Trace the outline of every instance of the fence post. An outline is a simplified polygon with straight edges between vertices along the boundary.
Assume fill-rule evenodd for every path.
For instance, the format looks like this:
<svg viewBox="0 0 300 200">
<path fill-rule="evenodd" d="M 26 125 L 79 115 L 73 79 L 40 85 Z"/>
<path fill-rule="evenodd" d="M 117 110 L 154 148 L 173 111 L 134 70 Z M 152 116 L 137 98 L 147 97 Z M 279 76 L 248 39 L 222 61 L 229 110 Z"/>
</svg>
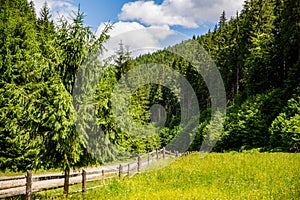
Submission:
<svg viewBox="0 0 300 200">
<path fill-rule="evenodd" d="M 150 163 L 150 154 L 148 152 L 148 159 L 147 160 L 149 166 Z"/>
<path fill-rule="evenodd" d="M 69 189 L 69 180 L 70 170 L 68 166 L 65 170 L 64 185 L 64 192 L 62 192 L 66 195 L 68 195 Z"/>
<path fill-rule="evenodd" d="M 86 190 L 86 172 L 83 168 L 82 173 L 82 192 L 85 192 Z"/>
<path fill-rule="evenodd" d="M 165 147 L 163 147 L 162 152 L 162 156 L 164 160 L 165 158 Z"/>
<path fill-rule="evenodd" d="M 128 171 L 127 172 L 129 178 L 130 175 L 130 163 L 128 163 Z"/>
<path fill-rule="evenodd" d="M 140 156 L 138 156 L 137 167 L 138 172 L 142 171 L 141 170 L 141 161 L 142 161 Z"/>
<path fill-rule="evenodd" d="M 158 150 L 156 148 L 156 159 L 160 158 L 159 157 L 158 154 Z"/>
<path fill-rule="evenodd" d="M 105 172 L 103 168 L 102 170 L 102 176 L 103 184 L 105 184 L 105 176 L 104 178 Z"/>
<path fill-rule="evenodd" d="M 31 200 L 31 194 L 32 190 L 31 192 L 32 186 L 32 174 L 30 170 L 27 170 L 26 181 L 26 198 L 27 200 Z"/>
<path fill-rule="evenodd" d="M 123 177 L 122 176 L 122 173 L 123 169 L 121 168 L 123 168 L 121 164 L 119 166 L 119 178 Z"/>
</svg>

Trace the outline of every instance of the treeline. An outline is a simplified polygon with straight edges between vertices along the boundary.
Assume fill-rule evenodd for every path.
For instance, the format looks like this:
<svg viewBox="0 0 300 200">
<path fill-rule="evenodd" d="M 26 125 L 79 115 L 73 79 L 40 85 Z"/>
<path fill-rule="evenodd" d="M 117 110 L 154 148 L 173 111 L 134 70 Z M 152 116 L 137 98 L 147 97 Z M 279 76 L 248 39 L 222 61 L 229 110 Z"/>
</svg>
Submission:
<svg viewBox="0 0 300 200">
<path fill-rule="evenodd" d="M 194 36 L 192 40 L 198 42 L 209 54 L 215 62 L 223 78 L 227 96 L 227 112 L 224 129 L 218 142 L 213 150 L 221 152 L 234 150 L 238 151 L 256 148 L 262 151 L 287 151 L 292 152 L 299 151 L 300 145 L 300 123 L 299 119 L 300 109 L 300 60 L 300 2 L 290 0 L 254 0 L 245 2 L 243 10 L 234 17 L 228 20 L 224 11 L 213 31 L 201 36 Z M 190 62 L 166 49 L 149 55 L 143 55 L 134 60 L 135 65 L 140 65 L 144 63 L 162 63 L 178 71 L 187 78 L 196 93 L 201 111 L 200 122 L 194 142 L 190 145 L 190 150 L 199 150 L 211 124 L 210 97 L 206 85 L 201 76 Z M 180 114 L 180 109 L 178 105 L 174 108 L 176 97 L 170 93 L 168 89 L 161 86 L 152 86 L 151 104 L 162 104 L 169 111 L 167 123 L 160 133 L 162 138 L 167 138 L 175 135 L 179 128 Z M 181 43 L 172 48 L 180 48 Z M 167 144 L 170 140 L 166 139 L 163 144 Z"/>
<path fill-rule="evenodd" d="M 252 0 L 245 2 L 243 10 L 227 22 L 225 12 L 221 15 L 220 20 L 214 31 L 202 36 L 195 38 L 213 57 L 223 77 L 228 101 L 228 108 L 224 130 L 219 141 L 214 149 L 218 151 L 239 150 L 257 148 L 266 151 L 299 151 L 300 141 L 300 75 L 300 2 L 291 0 Z M 199 138 L 204 135 L 209 125 L 208 120 L 199 125 Z M 196 144 L 190 148 L 198 148 Z"/>
<path fill-rule="evenodd" d="M 220 17 L 219 23 L 215 27 L 213 31 L 209 30 L 207 34 L 200 36 L 193 36 L 193 40 L 198 42 L 209 54 L 215 62 L 223 78 L 227 96 L 227 113 L 224 128 L 218 142 L 213 150 L 218 152 L 246 150 L 256 148 L 262 151 L 285 151 L 292 152 L 299 151 L 300 145 L 300 73 L 300 2 L 291 0 L 251 0 L 244 3 L 243 10 L 234 17 L 228 20 L 224 11 Z M 162 62 L 177 70 L 187 78 L 196 92 L 201 110 L 200 122 L 195 139 L 189 150 L 199 150 L 204 139 L 211 125 L 210 104 L 210 98 L 205 83 L 192 65 L 185 59 L 172 55 L 166 50 L 138 58 L 136 62 Z M 160 133 L 173 132 L 173 128 L 168 127 Z"/>
<path fill-rule="evenodd" d="M 113 112 L 114 89 L 121 77 L 136 66 L 151 63 L 162 63 L 178 71 L 189 81 L 197 96 L 201 112 L 200 120 L 195 139 L 189 149 L 198 151 L 210 125 L 211 103 L 208 90 L 203 79 L 191 63 L 167 49 L 133 59 L 121 42 L 119 49 L 109 63 L 92 60 L 103 54 L 103 44 L 109 37 L 109 31 L 112 27 L 108 25 L 99 38 L 96 38 L 89 28 L 85 26 L 83 14 L 78 11 L 71 24 L 63 18 L 56 26 L 51 20 L 50 12 L 46 4 L 41 11 L 41 17 L 36 17 L 33 3 L 29 3 L 25 0 L 2 0 L 0 6 L 0 160 L 0 170 L 18 170 L 47 168 L 61 168 L 67 171 L 72 168 L 114 160 L 121 156 L 124 151 L 140 153 L 167 145 L 180 129 L 180 104 L 176 93 L 160 85 L 152 84 L 145 85 L 134 91 L 130 99 L 129 112 L 135 124 L 146 125 L 152 120 L 157 121 L 157 125 L 161 125 L 159 120 L 166 119 L 165 127 L 157 134 L 151 135 L 156 127 L 151 127 L 143 134 L 149 137 L 128 132 L 135 130 L 135 125 L 127 124 L 126 130 L 122 129 Z M 214 151 L 225 151 L 258 148 L 267 151 L 294 151 L 300 144 L 300 87 L 299 82 L 300 58 L 300 6 L 298 1 L 290 0 L 253 0 L 245 2 L 244 9 L 234 18 L 227 20 L 224 12 L 214 30 L 202 36 L 194 36 L 191 40 L 198 42 L 212 57 L 221 73 L 226 89 L 228 107 L 224 129 Z M 98 129 L 87 123 L 91 117 L 87 114 L 77 117 L 75 111 L 92 109 L 90 105 L 82 106 L 76 103 L 90 98 L 89 94 L 74 98 L 74 90 L 79 93 L 94 86 L 88 85 L 76 88 L 76 77 L 78 73 L 93 74 L 100 70 L 103 72 L 95 90 L 93 107 L 96 111 Z M 156 107 L 156 115 L 151 115 L 150 108 L 156 104 L 162 105 L 166 112 Z M 87 132 L 96 132 L 101 129 L 104 136 L 96 139 Z M 96 151 L 91 152 L 85 141 L 92 142 Z M 118 100 L 121 106 L 125 97 L 120 95 Z M 179 43 L 173 48 L 181 48 Z M 81 120 L 80 127 L 75 123 Z M 87 70 L 86 65 L 93 69 Z"/>
</svg>

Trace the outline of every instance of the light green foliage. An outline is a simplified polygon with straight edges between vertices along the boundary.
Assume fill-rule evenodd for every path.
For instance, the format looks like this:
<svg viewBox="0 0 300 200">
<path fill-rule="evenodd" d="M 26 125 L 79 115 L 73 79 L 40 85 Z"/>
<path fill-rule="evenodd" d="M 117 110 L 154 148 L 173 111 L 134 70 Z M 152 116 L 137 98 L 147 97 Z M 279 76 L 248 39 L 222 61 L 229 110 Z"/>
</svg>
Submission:
<svg viewBox="0 0 300 200">
<path fill-rule="evenodd" d="M 89 51 L 102 48 L 101 43 L 107 38 L 106 31 L 97 40 L 90 30 L 83 26 L 83 16 L 79 12 L 72 25 L 63 21 L 61 26 L 54 30 L 53 23 L 49 21 L 47 9 L 44 7 L 42 18 L 37 21 L 32 10 L 25 1 L 5 1 L 0 5 L 1 29 L 2 33 L 0 43 L 1 63 L 0 67 L 1 73 L 0 78 L 1 91 L 0 108 L 1 112 L 0 119 L 1 127 L 0 131 L 1 153 L 0 157 L 1 161 L 0 165 L 1 169 L 23 170 L 35 168 L 48 168 L 52 167 L 65 169 L 79 165 L 81 156 L 84 150 L 75 127 L 73 101 L 71 93 L 75 76 L 79 68 Z M 75 54 L 72 48 L 76 49 Z"/>
<path fill-rule="evenodd" d="M 35 139 L 35 134 L 38 130 L 36 124 L 39 123 L 36 114 L 35 105 L 41 106 L 37 101 L 38 94 L 44 86 L 43 81 L 42 71 L 45 67 L 45 63 L 41 62 L 41 55 L 38 47 L 37 36 L 34 24 L 34 14 L 30 7 L 22 1 L 16 1 L 15 4 L 9 1 L 3 1 L 0 6 L 0 27 L 1 31 L 0 42 L 0 95 L 0 144 L 1 142 L 0 169 L 8 168 L 12 170 L 24 170 L 24 168 L 33 168 L 35 165 L 35 159 L 40 149 L 33 148 L 41 142 Z"/>
<path fill-rule="evenodd" d="M 283 112 L 278 115 L 271 125 L 270 130 L 271 134 L 271 138 L 270 142 L 272 147 L 275 148 L 287 151 L 295 145 L 299 148 L 300 144 L 300 99 L 299 97 L 297 98 L 293 98 L 289 100 L 288 105 L 284 110 Z M 296 149 L 292 149 L 292 151 L 296 151 Z"/>
<path fill-rule="evenodd" d="M 257 95 L 257 96 L 244 102 L 239 109 L 232 109 L 229 113 L 226 119 L 223 136 L 222 134 L 220 141 L 225 151 L 229 149 L 228 148 L 237 150 L 240 149 L 248 149 L 262 147 L 266 146 L 268 143 L 268 131 L 266 128 L 266 122 L 264 116 L 262 112 L 262 108 L 265 97 L 264 95 Z"/>
</svg>

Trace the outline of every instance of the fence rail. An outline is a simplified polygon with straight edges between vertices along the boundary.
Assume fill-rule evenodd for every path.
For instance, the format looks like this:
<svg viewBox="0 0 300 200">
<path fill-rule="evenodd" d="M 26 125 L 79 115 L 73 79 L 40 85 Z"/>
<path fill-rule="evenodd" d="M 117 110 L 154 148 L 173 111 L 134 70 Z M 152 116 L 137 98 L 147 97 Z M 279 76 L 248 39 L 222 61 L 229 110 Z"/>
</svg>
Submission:
<svg viewBox="0 0 300 200">
<path fill-rule="evenodd" d="M 106 180 L 118 177 L 121 178 L 128 177 L 130 178 L 141 171 L 144 168 L 149 165 L 154 161 L 160 159 L 170 158 L 174 158 L 180 156 L 184 156 L 190 154 L 190 152 L 180 154 L 177 152 L 166 151 L 164 147 L 163 149 L 153 151 L 143 155 L 137 157 L 136 161 L 128 163 L 124 163 L 117 165 L 106 166 L 96 169 L 84 169 L 80 171 L 73 171 L 70 175 L 70 180 L 69 185 L 82 184 L 82 189 L 74 192 L 84 192 L 88 190 L 98 188 L 104 186 L 102 185 L 87 188 L 87 183 L 101 180 L 106 181 Z M 4 198 L 11 197 L 19 195 L 26 195 L 26 199 L 30 200 L 32 193 L 40 192 L 42 191 L 60 188 L 64 187 L 64 174 L 53 174 L 33 176 L 30 170 L 28 170 L 26 175 L 10 177 L 0 177 L 0 198 Z"/>
</svg>

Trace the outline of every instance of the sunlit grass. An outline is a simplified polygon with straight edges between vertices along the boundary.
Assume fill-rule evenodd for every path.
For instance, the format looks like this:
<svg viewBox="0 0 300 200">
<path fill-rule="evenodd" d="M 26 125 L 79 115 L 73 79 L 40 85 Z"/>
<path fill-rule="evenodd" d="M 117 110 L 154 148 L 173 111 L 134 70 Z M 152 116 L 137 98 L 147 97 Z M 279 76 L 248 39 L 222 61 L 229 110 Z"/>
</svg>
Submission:
<svg viewBox="0 0 300 200">
<path fill-rule="evenodd" d="M 131 179 L 118 180 L 118 179 L 113 180 L 111 184 L 102 188 L 88 191 L 83 194 L 75 194 L 68 196 L 72 199 L 175 199 L 300 199 L 300 154 L 274 153 L 231 153 L 219 154 L 213 153 L 201 159 L 197 153 L 187 157 L 182 157 L 167 166 L 155 171 L 151 170 L 137 175 Z"/>
</svg>

